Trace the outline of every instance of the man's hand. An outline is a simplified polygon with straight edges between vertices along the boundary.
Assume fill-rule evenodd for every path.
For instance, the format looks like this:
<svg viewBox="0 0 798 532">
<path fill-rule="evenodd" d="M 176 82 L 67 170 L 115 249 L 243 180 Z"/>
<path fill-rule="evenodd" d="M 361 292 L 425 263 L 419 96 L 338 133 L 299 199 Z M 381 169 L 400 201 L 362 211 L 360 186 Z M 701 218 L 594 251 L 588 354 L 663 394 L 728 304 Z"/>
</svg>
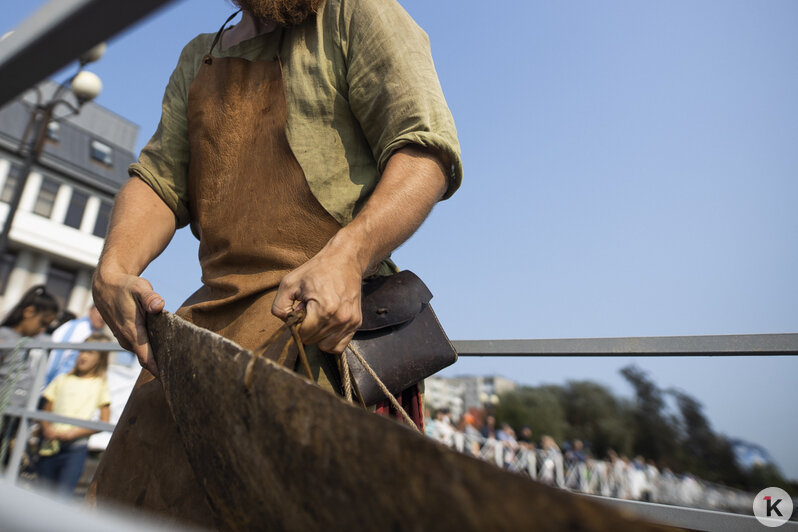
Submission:
<svg viewBox="0 0 798 532">
<path fill-rule="evenodd" d="M 288 274 L 282 280 L 273 304 L 272 314 L 284 320 L 293 309 L 305 307 L 306 315 L 300 329 L 300 335 L 304 344 L 317 344 L 322 351 L 337 354 L 342 353 L 361 323 L 361 297 L 362 271 L 358 266 L 353 253 L 341 245 L 334 237 L 319 253 L 306 263 Z"/>
<path fill-rule="evenodd" d="M 416 146 L 407 146 L 397 151 L 389 160 L 378 185 L 364 207 L 351 223 L 339 231 L 316 256 L 284 277 L 277 292 L 272 309 L 274 315 L 285 320 L 292 310 L 305 306 L 307 314 L 299 331 L 304 344 L 317 343 L 321 350 L 337 354 L 344 350 L 362 321 L 361 308 L 361 288 L 363 276 L 377 265 L 417 229 L 446 190 L 447 183 L 442 165 L 438 157 Z"/>
<path fill-rule="evenodd" d="M 146 331 L 146 313 L 160 313 L 164 307 L 163 298 L 154 292 L 149 282 L 138 276 L 154 258 L 160 254 L 174 235 L 176 222 L 173 212 L 147 184 L 136 178 L 131 178 L 123 187 L 117 196 L 103 251 L 93 279 L 93 289 L 94 303 L 122 347 L 135 353 L 141 365 L 157 378 L 158 373 Z"/>
<path fill-rule="evenodd" d="M 125 349 L 135 353 L 141 366 L 158 378 L 158 371 L 148 339 L 146 327 L 146 313 L 157 314 L 164 309 L 164 299 L 153 290 L 151 284 L 146 280 L 140 277 L 119 272 L 108 273 L 99 268 L 94 276 L 93 287 L 94 303 L 120 344 Z"/>
</svg>

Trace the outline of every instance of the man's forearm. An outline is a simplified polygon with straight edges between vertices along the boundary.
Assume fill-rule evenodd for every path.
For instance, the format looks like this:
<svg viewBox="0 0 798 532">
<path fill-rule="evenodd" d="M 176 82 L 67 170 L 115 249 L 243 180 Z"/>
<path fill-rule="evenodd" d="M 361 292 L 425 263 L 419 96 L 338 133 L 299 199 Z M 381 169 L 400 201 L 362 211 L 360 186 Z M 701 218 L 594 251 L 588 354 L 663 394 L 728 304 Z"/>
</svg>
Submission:
<svg viewBox="0 0 798 532">
<path fill-rule="evenodd" d="M 375 190 L 360 213 L 329 242 L 332 247 L 339 246 L 351 250 L 364 276 L 382 260 L 403 243 L 417 230 L 446 191 L 447 183 L 442 166 L 438 158 L 423 149 L 411 146 L 399 150 L 390 158 Z"/>
<path fill-rule="evenodd" d="M 175 233 L 176 227 L 175 217 L 172 211 L 148 185 L 139 179 L 131 178 L 123 187 L 117 197 L 103 251 L 98 266 L 98 273 L 109 270 L 138 276 L 166 247 Z"/>
<path fill-rule="evenodd" d="M 361 322 L 361 285 L 363 277 L 372 271 L 377 264 L 414 233 L 446 190 L 446 179 L 442 166 L 437 158 L 419 148 L 407 147 L 396 152 L 390 159 L 378 185 L 362 210 L 349 225 L 343 228 L 310 260 L 283 277 L 271 311 L 276 316 L 286 320 L 298 300 L 307 310 L 301 331 L 302 340 L 307 344 L 317 343 L 321 350 L 333 353 L 341 353 Z"/>
</svg>

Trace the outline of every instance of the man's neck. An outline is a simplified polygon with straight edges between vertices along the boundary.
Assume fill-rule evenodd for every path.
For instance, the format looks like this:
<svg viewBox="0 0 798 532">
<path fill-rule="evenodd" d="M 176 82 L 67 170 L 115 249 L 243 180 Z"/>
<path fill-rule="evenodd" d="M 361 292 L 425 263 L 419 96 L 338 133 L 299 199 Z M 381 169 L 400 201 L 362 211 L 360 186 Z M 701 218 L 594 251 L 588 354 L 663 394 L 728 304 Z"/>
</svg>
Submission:
<svg viewBox="0 0 798 532">
<path fill-rule="evenodd" d="M 242 10 L 242 18 L 235 26 L 224 32 L 222 39 L 222 49 L 225 50 L 239 43 L 262 34 L 268 33 L 274 30 L 277 25 L 274 21 L 266 21 L 256 18 L 247 12 Z"/>
</svg>

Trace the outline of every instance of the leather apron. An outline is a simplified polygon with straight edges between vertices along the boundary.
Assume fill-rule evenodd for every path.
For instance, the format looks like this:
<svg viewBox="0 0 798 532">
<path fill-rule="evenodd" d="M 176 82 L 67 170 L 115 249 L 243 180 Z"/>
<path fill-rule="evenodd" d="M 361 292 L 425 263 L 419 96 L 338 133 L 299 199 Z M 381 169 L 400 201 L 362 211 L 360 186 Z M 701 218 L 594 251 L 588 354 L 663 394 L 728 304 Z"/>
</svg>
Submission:
<svg viewBox="0 0 798 532">
<path fill-rule="evenodd" d="M 274 60 L 254 62 L 238 58 L 216 58 L 206 55 L 188 93 L 188 125 L 190 145 L 189 192 L 192 228 L 200 239 L 199 252 L 203 286 L 184 303 L 177 313 L 183 318 L 228 338 L 253 351 L 262 345 L 283 322 L 271 314 L 272 303 L 282 277 L 314 256 L 341 227 L 313 196 L 300 166 L 290 148 L 285 134 L 287 112 L 279 50 L 282 39 L 281 29 L 261 37 L 273 41 L 276 51 Z M 137 506 L 170 517 L 206 525 L 213 520 L 202 489 L 192 471 L 160 385 L 147 371 L 142 372 L 98 468 L 89 497 Z M 314 373 L 325 373 L 331 378 L 334 364 L 314 349 L 307 356 L 316 358 Z"/>
</svg>

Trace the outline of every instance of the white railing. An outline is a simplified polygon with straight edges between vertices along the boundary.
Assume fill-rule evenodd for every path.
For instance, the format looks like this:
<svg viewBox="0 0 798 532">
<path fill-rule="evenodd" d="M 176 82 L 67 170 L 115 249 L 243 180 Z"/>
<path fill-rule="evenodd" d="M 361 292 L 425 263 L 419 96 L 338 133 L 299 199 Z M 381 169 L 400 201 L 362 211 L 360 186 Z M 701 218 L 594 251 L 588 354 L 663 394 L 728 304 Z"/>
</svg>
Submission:
<svg viewBox="0 0 798 532">
<path fill-rule="evenodd" d="M 450 427 L 438 431 L 437 424 L 442 422 L 427 420 L 427 435 L 458 451 L 492 463 L 507 470 L 521 474 L 548 485 L 581 493 L 613 498 L 740 513 L 750 513 L 754 494 L 705 481 L 688 474 L 678 475 L 666 470 L 660 472 L 655 466 L 619 460 L 613 462 L 589 458 L 581 460 L 569 458 L 558 449 L 538 449 L 523 443 L 501 441 L 494 438 L 485 438 L 474 429 L 467 432 L 454 431 Z"/>
</svg>

